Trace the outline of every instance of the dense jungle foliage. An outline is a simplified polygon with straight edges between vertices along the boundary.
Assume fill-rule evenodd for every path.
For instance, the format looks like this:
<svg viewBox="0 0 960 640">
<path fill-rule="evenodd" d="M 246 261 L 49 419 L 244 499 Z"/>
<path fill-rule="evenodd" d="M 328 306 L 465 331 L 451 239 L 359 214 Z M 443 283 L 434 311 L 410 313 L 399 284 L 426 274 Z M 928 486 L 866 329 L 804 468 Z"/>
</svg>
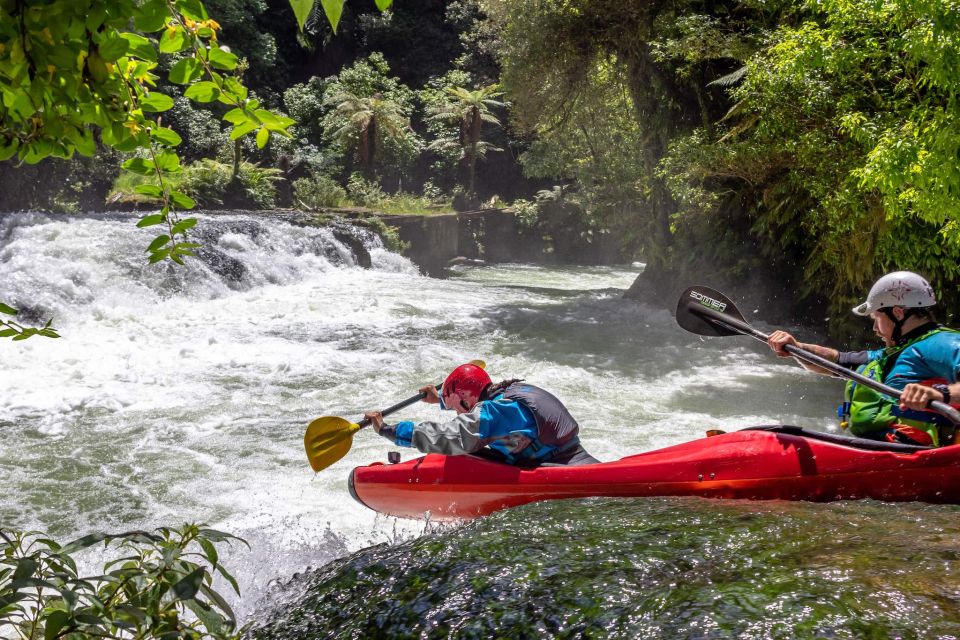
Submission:
<svg viewBox="0 0 960 640">
<path fill-rule="evenodd" d="M 75 60 L 35 60 L 61 24 L 44 10 L 58 3 L 3 0 L 4 26 L 0 33 L 0 145 L 7 159 L 0 174 L 0 209 L 77 211 L 127 206 L 162 210 L 143 219 L 167 225 L 152 247 L 153 260 L 190 255 L 189 222 L 175 216 L 189 205 L 254 208 L 363 206 L 424 212 L 512 203 L 525 222 L 544 231 L 575 225 L 587 238 L 606 233 L 622 239 L 624 253 L 649 265 L 633 295 L 665 297 L 708 271 L 714 284 L 765 304 L 779 315 L 827 325 L 837 337 L 853 330 L 848 311 L 879 274 L 894 269 L 915 269 L 930 278 L 944 297 L 946 319 L 957 309 L 960 276 L 958 72 L 958 5 L 948 0 L 822 1 L 684 0 L 617 2 L 610 0 L 430 0 L 398 3 L 384 13 L 372 2 L 291 3 L 287 0 L 115 1 L 136 8 L 133 22 L 97 45 L 100 60 L 81 64 L 79 97 L 131 90 L 146 114 L 142 131 L 97 112 L 68 131 L 45 120 L 58 104 L 28 105 L 12 86 L 65 87 L 61 69 Z M 53 146 L 41 154 L 20 143 L 45 121 Z M 112 67 L 121 61 L 133 74 L 115 88 Z M 130 17 L 106 15 L 102 24 L 118 26 Z M 74 149 L 88 156 L 63 160 L 42 159 L 48 155 L 71 156 Z"/>
</svg>

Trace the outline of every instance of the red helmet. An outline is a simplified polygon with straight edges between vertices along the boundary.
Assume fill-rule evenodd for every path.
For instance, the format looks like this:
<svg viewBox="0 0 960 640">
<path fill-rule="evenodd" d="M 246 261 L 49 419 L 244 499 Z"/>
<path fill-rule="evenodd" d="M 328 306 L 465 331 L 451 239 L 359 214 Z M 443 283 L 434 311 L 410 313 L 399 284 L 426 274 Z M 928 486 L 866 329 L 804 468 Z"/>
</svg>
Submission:
<svg viewBox="0 0 960 640">
<path fill-rule="evenodd" d="M 484 369 L 474 364 L 464 364 L 453 370 L 447 377 L 442 386 L 441 393 L 445 408 L 468 411 L 476 404 L 485 388 L 492 383 L 491 379 Z"/>
</svg>

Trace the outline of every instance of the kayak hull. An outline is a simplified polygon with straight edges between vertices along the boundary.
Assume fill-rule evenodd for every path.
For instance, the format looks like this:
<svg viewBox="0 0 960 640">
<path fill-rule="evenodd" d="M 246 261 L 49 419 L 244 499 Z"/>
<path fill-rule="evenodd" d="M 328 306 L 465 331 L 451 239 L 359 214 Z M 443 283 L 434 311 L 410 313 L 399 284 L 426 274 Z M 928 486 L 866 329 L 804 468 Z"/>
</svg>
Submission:
<svg viewBox="0 0 960 640">
<path fill-rule="evenodd" d="M 788 430 L 744 430 L 702 439 L 601 464 L 581 466 L 543 466 L 528 470 L 471 456 L 446 456 L 433 454 L 398 464 L 375 463 L 354 469 L 350 477 L 351 493 L 359 502 L 380 513 L 404 518 L 442 520 L 475 518 L 503 509 L 544 500 L 596 497 L 694 496 L 729 499 L 833 501 L 851 499 L 867 499 L 960 504 L 960 445 L 932 449 L 866 450 L 851 445 L 859 439 L 832 436 L 829 442 L 796 427 Z"/>
</svg>

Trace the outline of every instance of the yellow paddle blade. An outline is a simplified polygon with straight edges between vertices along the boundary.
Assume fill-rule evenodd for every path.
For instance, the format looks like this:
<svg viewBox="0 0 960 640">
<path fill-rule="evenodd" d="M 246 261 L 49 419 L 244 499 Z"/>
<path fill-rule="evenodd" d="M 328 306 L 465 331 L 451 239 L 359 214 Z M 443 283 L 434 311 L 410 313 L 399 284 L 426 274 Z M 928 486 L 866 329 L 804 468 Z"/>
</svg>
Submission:
<svg viewBox="0 0 960 640">
<path fill-rule="evenodd" d="M 311 466 L 316 473 L 323 470 L 342 458 L 348 453 L 352 445 L 353 434 L 361 428 L 359 424 L 352 423 L 341 417 L 328 417 L 320 417 L 309 424 L 304 437 L 304 444 L 307 456 Z"/>
<path fill-rule="evenodd" d="M 478 359 L 474 360 L 472 360 L 467 364 L 471 364 L 476 366 L 482 369 L 486 369 L 486 365 L 485 361 Z"/>
</svg>

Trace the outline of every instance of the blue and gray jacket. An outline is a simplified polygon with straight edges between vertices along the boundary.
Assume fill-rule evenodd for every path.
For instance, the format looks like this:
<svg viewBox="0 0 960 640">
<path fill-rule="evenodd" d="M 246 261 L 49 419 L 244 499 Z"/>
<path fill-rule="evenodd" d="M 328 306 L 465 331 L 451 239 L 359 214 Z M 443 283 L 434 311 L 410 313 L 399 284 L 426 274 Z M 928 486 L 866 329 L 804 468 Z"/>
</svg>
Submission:
<svg viewBox="0 0 960 640">
<path fill-rule="evenodd" d="M 400 446 L 414 447 L 423 452 L 457 455 L 474 453 L 487 446 L 503 455 L 507 462 L 544 462 L 556 454 L 578 444 L 578 424 L 559 400 L 547 391 L 523 382 L 516 382 L 495 393 L 492 398 L 480 402 L 469 412 L 461 414 L 448 421 L 401 422 L 395 425 L 384 424 L 379 433 Z"/>
</svg>

